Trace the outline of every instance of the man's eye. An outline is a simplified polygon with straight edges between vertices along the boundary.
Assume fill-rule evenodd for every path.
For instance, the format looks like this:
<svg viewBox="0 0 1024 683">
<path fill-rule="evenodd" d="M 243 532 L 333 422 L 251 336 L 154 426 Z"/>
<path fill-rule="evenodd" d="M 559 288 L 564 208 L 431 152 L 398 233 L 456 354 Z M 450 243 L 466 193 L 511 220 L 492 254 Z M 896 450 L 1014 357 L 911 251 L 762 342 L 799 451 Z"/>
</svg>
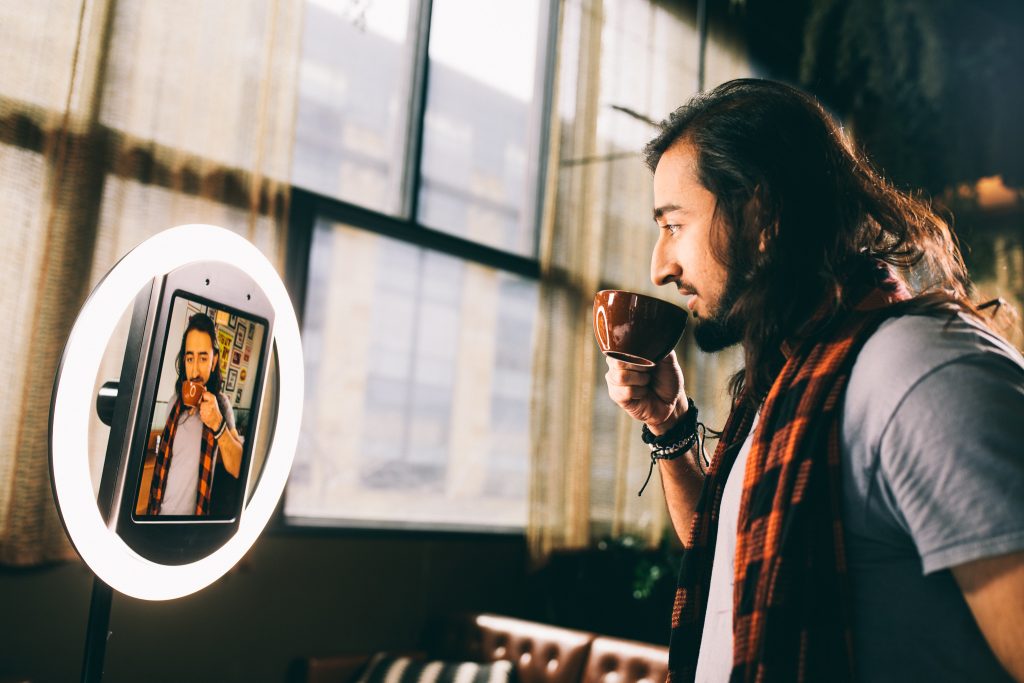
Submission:
<svg viewBox="0 0 1024 683">
<path fill-rule="evenodd" d="M 673 235 L 682 227 L 678 224 L 668 224 L 663 227 L 670 235 Z"/>
</svg>

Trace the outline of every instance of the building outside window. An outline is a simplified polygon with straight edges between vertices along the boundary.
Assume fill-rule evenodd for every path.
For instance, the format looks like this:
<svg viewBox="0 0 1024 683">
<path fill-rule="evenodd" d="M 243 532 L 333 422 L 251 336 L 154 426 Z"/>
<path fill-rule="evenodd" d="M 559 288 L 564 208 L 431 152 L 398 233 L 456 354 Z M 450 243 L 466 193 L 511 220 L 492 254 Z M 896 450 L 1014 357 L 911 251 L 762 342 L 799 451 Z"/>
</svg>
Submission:
<svg viewBox="0 0 1024 683">
<path fill-rule="evenodd" d="M 537 232 L 555 3 L 544 0 L 517 2 L 458 0 L 308 0 L 306 11 L 292 180 L 294 242 L 308 247 L 308 260 L 297 256 L 306 364 L 306 395 L 302 434 L 283 508 L 287 523 L 325 526 L 522 531 L 527 517 L 530 391 L 538 292 Z"/>
</svg>

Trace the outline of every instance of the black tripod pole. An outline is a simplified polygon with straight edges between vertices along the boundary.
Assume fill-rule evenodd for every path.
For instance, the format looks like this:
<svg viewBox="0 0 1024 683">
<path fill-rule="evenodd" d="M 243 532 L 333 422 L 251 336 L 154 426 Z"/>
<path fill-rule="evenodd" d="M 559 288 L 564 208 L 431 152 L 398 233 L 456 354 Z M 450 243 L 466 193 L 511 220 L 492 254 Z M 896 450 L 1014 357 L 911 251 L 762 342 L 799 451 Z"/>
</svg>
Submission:
<svg viewBox="0 0 1024 683">
<path fill-rule="evenodd" d="M 81 679 L 83 683 L 101 682 L 103 674 L 106 644 L 110 633 L 109 628 L 112 597 L 112 588 L 95 576 L 91 597 Z"/>
</svg>

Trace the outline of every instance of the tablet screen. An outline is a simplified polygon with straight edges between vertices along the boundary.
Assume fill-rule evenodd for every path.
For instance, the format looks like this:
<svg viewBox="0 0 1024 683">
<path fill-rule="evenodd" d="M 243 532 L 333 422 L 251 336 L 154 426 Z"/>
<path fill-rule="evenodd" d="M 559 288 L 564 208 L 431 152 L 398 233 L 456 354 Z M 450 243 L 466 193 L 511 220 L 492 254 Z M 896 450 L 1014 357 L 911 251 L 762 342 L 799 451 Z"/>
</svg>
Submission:
<svg viewBox="0 0 1024 683">
<path fill-rule="evenodd" d="M 151 405 L 142 469 L 132 515 L 138 521 L 231 521 L 239 514 L 252 445 L 250 426 L 254 424 L 262 385 L 261 360 L 267 325 L 263 320 L 178 290 L 173 296 L 164 347 L 161 353 L 156 395 Z"/>
</svg>

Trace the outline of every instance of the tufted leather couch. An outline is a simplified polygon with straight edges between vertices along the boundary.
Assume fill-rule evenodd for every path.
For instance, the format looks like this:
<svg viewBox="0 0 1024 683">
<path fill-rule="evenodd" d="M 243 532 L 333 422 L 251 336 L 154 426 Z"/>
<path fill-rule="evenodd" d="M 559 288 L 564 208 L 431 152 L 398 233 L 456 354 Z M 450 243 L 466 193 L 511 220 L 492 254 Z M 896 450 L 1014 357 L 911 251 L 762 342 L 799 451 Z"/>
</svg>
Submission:
<svg viewBox="0 0 1024 683">
<path fill-rule="evenodd" d="M 668 648 L 502 616 L 487 614 L 471 614 L 446 617 L 427 625 L 424 651 L 395 653 L 451 661 L 486 661 L 508 660 L 514 663 L 518 683 L 661 683 L 666 679 Z M 352 683 L 373 655 L 363 654 L 350 656 L 314 658 L 293 662 L 289 680 L 310 683 Z"/>
</svg>

